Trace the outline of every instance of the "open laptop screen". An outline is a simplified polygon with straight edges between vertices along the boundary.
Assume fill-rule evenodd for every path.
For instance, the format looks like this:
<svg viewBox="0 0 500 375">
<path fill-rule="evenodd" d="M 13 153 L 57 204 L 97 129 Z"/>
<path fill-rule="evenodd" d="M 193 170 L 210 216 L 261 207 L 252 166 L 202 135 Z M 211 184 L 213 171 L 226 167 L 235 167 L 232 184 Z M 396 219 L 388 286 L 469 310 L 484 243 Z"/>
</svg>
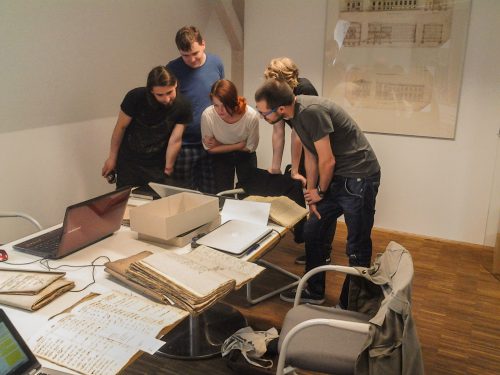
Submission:
<svg viewBox="0 0 500 375">
<path fill-rule="evenodd" d="M 56 256 L 57 259 L 100 240 L 112 234 L 120 228 L 121 223 L 130 193 L 130 188 L 125 188 L 68 207 L 66 211 L 63 227 L 64 229 Z"/>
<path fill-rule="evenodd" d="M 28 373 L 33 370 L 42 367 L 10 321 L 3 310 L 0 308 L 0 374 L 4 375 L 23 374 Z"/>
</svg>

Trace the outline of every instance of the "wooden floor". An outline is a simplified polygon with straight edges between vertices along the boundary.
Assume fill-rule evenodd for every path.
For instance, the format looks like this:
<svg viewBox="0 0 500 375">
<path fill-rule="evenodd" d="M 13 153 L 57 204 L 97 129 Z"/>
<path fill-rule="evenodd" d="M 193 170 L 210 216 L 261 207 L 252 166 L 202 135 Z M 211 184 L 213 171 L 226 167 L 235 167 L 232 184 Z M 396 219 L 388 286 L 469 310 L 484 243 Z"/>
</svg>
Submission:
<svg viewBox="0 0 500 375">
<path fill-rule="evenodd" d="M 374 230 L 373 235 L 374 254 L 384 250 L 389 241 L 394 240 L 408 249 L 412 255 L 415 269 L 413 288 L 413 312 L 421 344 L 426 373 L 439 375 L 450 374 L 500 374 L 500 281 L 490 273 L 493 255 L 492 249 L 458 243 L 453 243 L 396 233 Z M 239 374 L 227 367 L 225 362 L 219 358 L 197 361 L 184 361 L 152 357 L 145 355 L 123 372 L 129 374 Z M 240 310 L 254 329 L 267 329 L 273 326 L 279 328 L 290 305 L 276 297 L 251 307 L 246 301 L 245 290 L 231 294 L 226 301 Z M 288 234 L 277 247 L 264 258 L 300 275 L 303 271 L 303 266 L 294 265 L 293 260 L 303 252 L 303 246 L 296 245 Z M 346 258 L 344 254 L 346 233 L 344 225 L 340 224 L 334 242 L 333 264 L 346 264 Z M 343 278 L 333 273 L 327 276 L 327 304 L 336 304 Z M 255 284 L 254 292 L 263 292 L 266 285 L 276 285 L 287 281 L 273 271 L 266 271 Z"/>
</svg>

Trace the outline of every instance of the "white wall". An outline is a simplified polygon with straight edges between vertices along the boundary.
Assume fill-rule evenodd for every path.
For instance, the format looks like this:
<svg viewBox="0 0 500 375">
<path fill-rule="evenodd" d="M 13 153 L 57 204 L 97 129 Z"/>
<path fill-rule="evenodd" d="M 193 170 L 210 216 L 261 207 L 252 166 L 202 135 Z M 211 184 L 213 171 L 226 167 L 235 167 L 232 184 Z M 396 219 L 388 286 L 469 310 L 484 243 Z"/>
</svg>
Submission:
<svg viewBox="0 0 500 375">
<path fill-rule="evenodd" d="M 209 50 L 223 57 L 228 78 L 230 74 L 230 47 L 212 7 L 214 2 L 204 0 L 84 1 L 46 0 L 0 0 L 0 34 L 2 77 L 0 98 L 0 210 L 23 210 L 38 218 L 45 227 L 60 222 L 65 206 L 111 189 L 100 176 L 100 169 L 107 154 L 109 139 L 121 100 L 126 91 L 143 83 L 150 68 L 178 56 L 173 39 L 177 29 L 186 24 L 195 24 L 203 31 Z M 391 229 L 461 241 L 492 244 L 488 238 L 494 238 L 495 225 L 486 225 L 490 198 L 499 192 L 492 192 L 495 151 L 500 114 L 499 71 L 500 52 L 490 40 L 500 32 L 497 16 L 500 12 L 500 2 L 493 0 L 473 1 L 456 136 L 454 141 L 373 134 L 368 135 L 383 167 L 383 180 L 377 206 L 376 226 Z M 326 0 L 248 0 L 245 10 L 245 95 L 253 104 L 253 95 L 260 82 L 265 65 L 272 57 L 289 56 L 297 62 L 303 74 L 321 90 Z M 261 143 L 258 150 L 260 167 L 267 167 L 271 157 L 271 127 L 263 122 L 261 126 Z M 20 225 L 8 226 L 3 219 L 0 229 L 0 243 L 15 238 L 25 229 Z"/>
<path fill-rule="evenodd" d="M 61 221 L 67 205 L 84 200 L 112 189 L 99 174 L 108 152 L 109 142 L 121 101 L 128 90 L 145 84 L 147 74 L 153 66 L 164 64 L 179 55 L 174 40 L 176 31 L 183 26 L 192 24 L 198 26 L 207 42 L 207 50 L 222 56 L 228 76 L 231 70 L 230 47 L 211 2 L 204 0 L 131 0 L 109 1 L 94 0 L 78 1 L 54 0 L 0 0 L 0 65 L 2 69 L 2 83 L 0 93 L 0 210 L 21 210 L 33 215 L 46 227 L 54 225 Z M 20 220 L 2 219 L 0 227 L 0 243 L 15 239 L 33 228 Z"/>
<path fill-rule="evenodd" d="M 472 1 L 472 7 L 462 87 L 455 140 L 446 140 L 375 134 L 367 135 L 376 152 L 382 167 L 382 183 L 378 198 L 375 226 L 395 230 L 453 240 L 482 244 L 493 245 L 490 239 L 495 237 L 486 231 L 496 230 L 492 224 L 487 229 L 488 209 L 494 169 L 497 134 L 500 123 L 500 75 L 498 69 L 500 51 L 491 38 L 500 33 L 498 18 L 500 11 L 500 2 L 493 0 Z M 318 89 L 322 87 L 323 44 L 325 28 L 326 0 L 305 1 L 299 0 L 253 0 L 246 2 L 245 15 L 245 95 L 251 99 L 261 80 L 263 68 L 271 58 L 286 55 L 295 60 L 301 71 L 301 75 L 310 79 Z M 262 121 L 261 128 L 261 142 L 258 149 L 259 166 L 268 168 L 271 156 L 271 127 Z"/>
</svg>

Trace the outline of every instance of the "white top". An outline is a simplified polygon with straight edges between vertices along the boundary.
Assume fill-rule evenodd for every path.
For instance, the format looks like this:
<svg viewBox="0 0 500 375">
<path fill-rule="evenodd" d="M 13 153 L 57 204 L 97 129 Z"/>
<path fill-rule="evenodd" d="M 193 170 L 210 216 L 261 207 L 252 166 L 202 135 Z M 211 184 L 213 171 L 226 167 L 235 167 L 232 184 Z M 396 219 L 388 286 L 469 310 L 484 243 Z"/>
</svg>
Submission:
<svg viewBox="0 0 500 375">
<path fill-rule="evenodd" d="M 254 152 L 256 150 L 259 140 L 259 116 L 256 110 L 247 105 L 245 113 L 240 120 L 234 123 L 230 124 L 221 119 L 219 115 L 216 112 L 213 105 L 211 105 L 204 110 L 201 117 L 201 133 L 202 139 L 206 136 L 213 137 L 222 144 L 228 145 L 238 143 L 242 141 L 246 141 L 246 147 L 250 152 Z M 203 143 L 204 148 L 209 149 L 204 145 Z"/>
</svg>

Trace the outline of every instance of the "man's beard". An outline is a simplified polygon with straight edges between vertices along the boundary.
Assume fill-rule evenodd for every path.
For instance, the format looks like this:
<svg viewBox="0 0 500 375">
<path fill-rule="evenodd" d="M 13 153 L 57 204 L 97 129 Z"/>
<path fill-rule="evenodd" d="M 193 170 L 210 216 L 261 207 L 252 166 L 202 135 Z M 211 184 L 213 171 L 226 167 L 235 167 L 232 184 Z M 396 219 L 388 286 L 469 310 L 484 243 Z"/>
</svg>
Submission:
<svg viewBox="0 0 500 375">
<path fill-rule="evenodd" d="M 284 117 L 280 115 L 277 120 L 276 120 L 272 122 L 267 121 L 269 122 L 269 124 L 273 125 L 283 120 L 284 118 Z"/>
</svg>

